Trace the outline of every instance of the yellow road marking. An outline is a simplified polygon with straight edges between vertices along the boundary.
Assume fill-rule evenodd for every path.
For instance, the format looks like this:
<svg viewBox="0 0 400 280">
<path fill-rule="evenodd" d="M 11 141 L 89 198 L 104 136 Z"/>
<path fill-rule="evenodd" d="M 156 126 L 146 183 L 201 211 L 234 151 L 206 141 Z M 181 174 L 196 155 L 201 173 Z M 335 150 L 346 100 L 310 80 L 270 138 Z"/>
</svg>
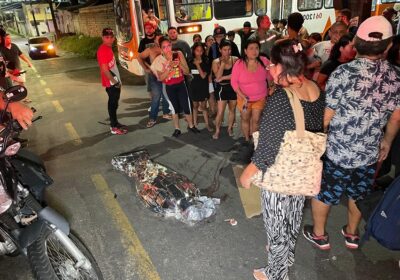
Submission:
<svg viewBox="0 0 400 280">
<path fill-rule="evenodd" d="M 73 140 L 74 144 L 74 145 L 78 145 L 82 144 L 82 141 L 73 126 L 72 123 L 68 122 L 69 123 L 65 123 L 65 126 L 71 139 Z"/>
<path fill-rule="evenodd" d="M 160 280 L 160 277 L 149 256 L 143 247 L 133 228 L 118 202 L 115 200 L 114 195 L 109 188 L 107 183 L 101 174 L 96 174 L 91 176 L 92 181 L 100 194 L 107 211 L 110 213 L 114 221 L 120 230 L 122 235 L 122 239 L 123 245 L 127 248 L 128 252 L 134 259 L 137 265 L 137 270 L 139 274 L 139 278 L 143 280 Z"/>
<path fill-rule="evenodd" d="M 37 76 L 36 74 L 37 78 L 41 78 L 41 75 L 37 74 Z"/>
<path fill-rule="evenodd" d="M 56 101 L 52 101 L 53 104 L 55 108 L 58 113 L 64 112 L 64 110 L 59 101 L 55 100 Z"/>
<path fill-rule="evenodd" d="M 51 95 L 53 95 L 53 93 L 51 89 L 49 88 L 47 88 L 43 89 L 45 90 L 46 94 Z"/>
<path fill-rule="evenodd" d="M 47 81 L 45 81 L 41 79 L 40 82 L 44 87 L 47 83 L 45 82 Z"/>
</svg>

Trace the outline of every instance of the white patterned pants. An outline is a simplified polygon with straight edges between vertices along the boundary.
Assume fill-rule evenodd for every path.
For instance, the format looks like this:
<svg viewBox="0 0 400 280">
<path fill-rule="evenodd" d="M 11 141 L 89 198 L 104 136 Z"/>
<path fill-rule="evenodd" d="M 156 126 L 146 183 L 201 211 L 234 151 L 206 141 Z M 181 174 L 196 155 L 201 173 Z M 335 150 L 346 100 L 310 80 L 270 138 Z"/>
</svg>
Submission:
<svg viewBox="0 0 400 280">
<path fill-rule="evenodd" d="M 295 247 L 301 224 L 302 217 L 305 198 L 304 196 L 290 196 L 276 193 L 265 190 L 262 190 L 261 197 L 263 212 L 264 225 L 266 230 L 268 242 L 268 262 L 265 271 L 269 280 L 287 280 L 289 267 L 293 265 L 294 261 Z"/>
</svg>

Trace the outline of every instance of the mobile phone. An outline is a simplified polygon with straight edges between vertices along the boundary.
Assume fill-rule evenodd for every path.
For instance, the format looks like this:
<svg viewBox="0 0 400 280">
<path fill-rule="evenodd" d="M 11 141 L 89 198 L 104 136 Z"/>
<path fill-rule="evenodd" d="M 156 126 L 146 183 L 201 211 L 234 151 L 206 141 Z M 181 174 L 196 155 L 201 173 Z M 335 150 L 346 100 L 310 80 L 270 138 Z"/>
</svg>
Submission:
<svg viewBox="0 0 400 280">
<path fill-rule="evenodd" d="M 178 59 L 179 55 L 178 56 L 178 52 L 173 52 L 173 60 L 174 60 Z"/>
</svg>

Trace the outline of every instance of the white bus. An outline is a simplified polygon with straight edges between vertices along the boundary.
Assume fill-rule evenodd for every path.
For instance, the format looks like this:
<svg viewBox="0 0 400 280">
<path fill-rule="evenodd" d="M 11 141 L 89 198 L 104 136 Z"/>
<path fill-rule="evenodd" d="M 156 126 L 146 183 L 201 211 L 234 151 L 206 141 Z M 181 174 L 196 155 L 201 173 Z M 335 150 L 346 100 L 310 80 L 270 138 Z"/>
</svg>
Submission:
<svg viewBox="0 0 400 280">
<path fill-rule="evenodd" d="M 305 21 L 304 25 L 310 33 L 315 32 L 324 33 L 335 20 L 335 12 L 333 8 L 333 0 L 283 0 L 279 1 L 269 0 L 154 0 L 114 0 L 114 7 L 116 15 L 117 39 L 118 44 L 119 60 L 122 66 L 136 75 L 144 74 L 137 60 L 138 55 L 137 51 L 140 40 L 144 36 L 143 27 L 142 13 L 150 8 L 154 10 L 155 14 L 160 20 L 159 28 L 162 32 L 166 32 L 168 26 L 174 26 L 178 28 L 179 38 L 186 41 L 192 46 L 192 38 L 195 33 L 200 33 L 203 39 L 208 35 L 212 35 L 216 26 L 223 26 L 227 31 L 242 27 L 245 21 L 249 21 L 253 27 L 256 27 L 256 16 L 267 14 L 271 19 L 278 19 L 287 18 L 291 12 L 300 12 L 304 17 Z M 240 46 L 239 37 L 236 41 Z M 183 19 L 182 13 L 186 15 Z"/>
</svg>

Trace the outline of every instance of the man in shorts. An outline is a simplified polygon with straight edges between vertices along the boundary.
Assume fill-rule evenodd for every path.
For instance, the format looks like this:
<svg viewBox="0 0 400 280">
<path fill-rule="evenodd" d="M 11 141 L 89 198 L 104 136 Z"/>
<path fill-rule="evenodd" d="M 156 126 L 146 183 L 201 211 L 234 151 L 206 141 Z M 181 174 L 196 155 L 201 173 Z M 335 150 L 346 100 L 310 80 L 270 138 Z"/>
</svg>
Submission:
<svg viewBox="0 0 400 280">
<path fill-rule="evenodd" d="M 97 52 L 97 59 L 100 67 L 102 84 L 105 88 L 109 98 L 108 101 L 108 110 L 110 121 L 110 130 L 112 134 L 118 135 L 122 135 L 127 133 L 126 127 L 119 123 L 117 119 L 117 112 L 118 104 L 120 96 L 121 88 L 121 81 L 115 58 L 112 50 L 112 46 L 115 40 L 114 31 L 110 28 L 104 28 L 102 32 L 102 40 L 103 44 L 99 48 Z"/>
<path fill-rule="evenodd" d="M 327 130 L 329 124 L 327 147 L 320 193 L 312 201 L 312 214 L 315 225 L 304 225 L 303 234 L 306 239 L 322 250 L 330 249 L 329 237 L 325 230 L 328 214 L 332 205 L 338 205 L 342 196 L 346 195 L 348 199 L 348 222 L 340 229 L 345 241 L 346 248 L 357 249 L 359 244 L 359 235 L 358 228 L 361 218 L 361 214 L 356 205 L 356 201 L 364 198 L 371 191 L 378 161 L 382 161 L 386 158 L 400 125 L 400 76 L 397 69 L 381 58 L 391 45 L 393 32 L 390 24 L 383 16 L 374 16 L 363 22 L 358 29 L 354 42 L 358 54 L 356 59 L 349 63 L 341 65 L 331 74 L 326 87 L 326 107 L 324 121 L 324 126 Z M 387 128 L 383 134 L 385 124 Z"/>
</svg>

